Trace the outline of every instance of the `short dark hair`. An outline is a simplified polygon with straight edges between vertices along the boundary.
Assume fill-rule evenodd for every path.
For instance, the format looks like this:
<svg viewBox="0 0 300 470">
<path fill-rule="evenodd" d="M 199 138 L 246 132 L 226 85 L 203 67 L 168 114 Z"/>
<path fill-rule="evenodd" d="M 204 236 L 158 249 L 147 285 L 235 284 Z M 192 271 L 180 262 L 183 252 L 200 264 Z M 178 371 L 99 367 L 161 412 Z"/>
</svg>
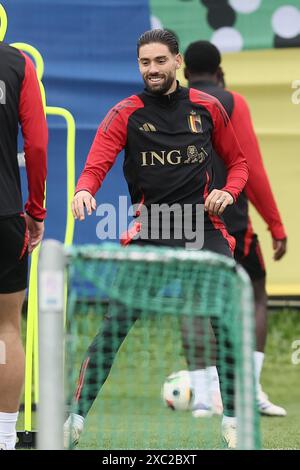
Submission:
<svg viewBox="0 0 300 470">
<path fill-rule="evenodd" d="M 210 73 L 214 74 L 218 69 L 220 65 L 221 61 L 221 56 L 220 52 L 216 46 L 208 41 L 199 40 L 190 44 L 187 48 L 184 55 L 184 59 L 186 67 L 190 73 Z"/>
<path fill-rule="evenodd" d="M 141 46 L 152 43 L 161 43 L 167 46 L 170 52 L 175 55 L 179 53 L 179 47 L 177 39 L 170 31 L 162 29 L 154 29 L 144 32 L 139 38 L 137 44 L 137 54 L 139 57 L 139 50 Z"/>
</svg>

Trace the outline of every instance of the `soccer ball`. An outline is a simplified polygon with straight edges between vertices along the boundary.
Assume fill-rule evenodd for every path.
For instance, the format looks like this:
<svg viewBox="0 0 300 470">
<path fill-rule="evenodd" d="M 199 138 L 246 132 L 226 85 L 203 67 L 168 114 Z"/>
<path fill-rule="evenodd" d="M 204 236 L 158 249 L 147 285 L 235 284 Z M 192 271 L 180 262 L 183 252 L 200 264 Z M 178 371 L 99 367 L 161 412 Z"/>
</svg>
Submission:
<svg viewBox="0 0 300 470">
<path fill-rule="evenodd" d="M 171 408 L 172 410 L 176 410 L 185 411 L 191 409 L 191 405 L 193 400 L 193 391 L 191 385 L 190 375 L 188 371 L 183 370 L 178 372 L 173 373 L 167 377 L 163 385 L 162 390 L 162 396 L 163 400 L 167 407 Z"/>
</svg>

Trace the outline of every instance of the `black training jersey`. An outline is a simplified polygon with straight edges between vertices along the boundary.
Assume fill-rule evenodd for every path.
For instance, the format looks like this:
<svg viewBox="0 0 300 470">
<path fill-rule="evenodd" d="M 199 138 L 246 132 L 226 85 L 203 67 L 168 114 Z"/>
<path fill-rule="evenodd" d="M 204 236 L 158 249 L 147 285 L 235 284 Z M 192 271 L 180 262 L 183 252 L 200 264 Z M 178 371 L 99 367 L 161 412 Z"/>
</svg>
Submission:
<svg viewBox="0 0 300 470">
<path fill-rule="evenodd" d="M 25 210 L 34 218 L 38 220 L 44 219 L 46 211 L 43 207 L 46 171 L 47 128 L 39 86 L 34 66 L 28 57 L 18 50 L 0 41 L 0 218 L 23 212 L 19 169 L 17 155 L 18 151 L 17 146 L 18 126 L 19 122 L 22 128 L 28 185 L 28 199 L 25 205 Z"/>
<path fill-rule="evenodd" d="M 239 196 L 235 204 L 226 208 L 223 214 L 223 218 L 229 233 L 234 233 L 237 231 L 243 230 L 247 228 L 248 220 L 248 202 L 244 189 Z M 232 116 L 234 105 L 234 100 L 233 96 L 230 92 L 223 88 L 208 81 L 196 81 L 198 82 L 193 82 L 192 87 L 216 97 L 222 104 L 230 119 Z M 213 160 L 213 169 L 216 188 L 222 188 L 226 182 L 227 170 L 223 160 L 215 153 Z"/>
<path fill-rule="evenodd" d="M 208 193 L 215 187 L 212 168 L 214 149 L 221 155 L 228 170 L 228 177 L 223 189 L 232 194 L 233 198 L 237 198 L 246 182 L 248 174 L 247 164 L 238 143 L 226 112 L 218 100 L 206 94 L 193 89 L 189 90 L 179 86 L 175 92 L 168 95 L 158 96 L 146 91 L 139 95 L 134 95 L 122 101 L 110 111 L 100 126 L 91 149 L 83 172 L 78 182 L 76 191 L 86 190 L 94 195 L 97 191 L 119 152 L 125 147 L 124 171 L 133 204 L 142 203 L 151 210 L 151 204 L 203 204 Z M 214 226 L 221 226 L 222 222 L 216 217 L 209 217 L 207 213 L 205 221 Z"/>
<path fill-rule="evenodd" d="M 217 98 L 223 105 L 229 117 L 234 130 L 247 161 L 249 169 L 249 177 L 246 185 L 235 204 L 226 208 L 223 214 L 223 218 L 229 233 L 233 234 L 237 232 L 246 230 L 249 225 L 249 217 L 248 198 L 261 215 L 267 224 L 273 238 L 278 239 L 284 239 L 286 235 L 265 168 L 263 162 L 258 143 L 254 130 L 249 109 L 245 99 L 237 93 L 229 91 L 209 81 L 198 81 L 191 83 L 193 87 Z M 215 177 L 215 183 L 217 188 L 222 188 L 226 182 L 227 170 L 223 160 L 217 154 L 213 161 L 213 166 Z"/>
</svg>

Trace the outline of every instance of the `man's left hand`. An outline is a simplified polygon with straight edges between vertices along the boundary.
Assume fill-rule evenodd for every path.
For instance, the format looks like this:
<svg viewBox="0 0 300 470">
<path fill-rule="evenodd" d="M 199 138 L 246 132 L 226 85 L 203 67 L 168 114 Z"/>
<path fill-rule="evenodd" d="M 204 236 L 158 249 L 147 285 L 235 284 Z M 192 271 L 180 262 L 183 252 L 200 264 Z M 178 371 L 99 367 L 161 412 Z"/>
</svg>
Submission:
<svg viewBox="0 0 300 470">
<path fill-rule="evenodd" d="M 205 201 L 204 209 L 211 215 L 216 215 L 220 216 L 228 205 L 232 205 L 234 201 L 233 197 L 228 192 L 220 190 L 214 189 L 207 197 Z"/>
<path fill-rule="evenodd" d="M 27 224 L 29 235 L 29 239 L 28 250 L 29 254 L 38 246 L 41 241 L 43 237 L 44 231 L 44 221 L 40 222 L 33 219 L 29 214 L 25 213 L 25 217 Z"/>
</svg>

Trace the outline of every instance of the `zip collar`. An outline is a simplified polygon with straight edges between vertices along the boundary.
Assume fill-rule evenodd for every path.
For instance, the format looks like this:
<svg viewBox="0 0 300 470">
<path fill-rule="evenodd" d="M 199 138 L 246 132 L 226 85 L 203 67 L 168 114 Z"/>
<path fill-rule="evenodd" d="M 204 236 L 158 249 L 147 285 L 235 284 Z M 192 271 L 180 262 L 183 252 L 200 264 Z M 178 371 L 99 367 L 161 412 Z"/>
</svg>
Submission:
<svg viewBox="0 0 300 470">
<path fill-rule="evenodd" d="M 185 96 L 186 92 L 186 88 L 180 86 L 178 79 L 177 82 L 177 86 L 175 91 L 171 93 L 166 95 L 162 95 L 156 94 L 151 92 L 145 88 L 143 93 L 148 97 L 162 104 L 168 105 L 179 99 L 184 96 Z"/>
</svg>

